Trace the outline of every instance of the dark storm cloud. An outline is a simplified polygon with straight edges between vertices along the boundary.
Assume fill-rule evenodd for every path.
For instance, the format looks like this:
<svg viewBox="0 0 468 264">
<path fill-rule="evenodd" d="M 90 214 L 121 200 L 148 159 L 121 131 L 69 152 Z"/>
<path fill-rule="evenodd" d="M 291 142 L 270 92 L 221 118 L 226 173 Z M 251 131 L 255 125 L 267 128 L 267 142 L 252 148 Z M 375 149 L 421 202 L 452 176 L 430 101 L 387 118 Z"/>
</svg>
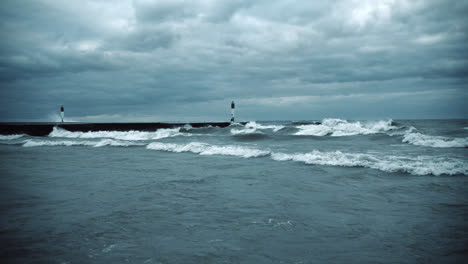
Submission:
<svg viewBox="0 0 468 264">
<path fill-rule="evenodd" d="M 467 100 L 468 38 L 468 3 L 461 1 L 406 1 L 402 0 L 368 1 L 222 1 L 141 0 L 129 1 L 42 1 L 3 1 L 0 8 L 2 40 L 0 44 L 0 76 L 2 112 L 0 118 L 4 120 L 44 119 L 61 104 L 66 104 L 67 114 L 79 120 L 107 121 L 124 120 L 222 120 L 227 117 L 226 107 L 233 98 L 239 102 L 239 113 L 250 119 L 306 119 L 336 116 L 349 118 L 412 117 L 466 117 L 467 109 L 462 100 Z M 434 104 L 451 106 L 434 110 Z M 402 107 L 394 108 L 396 98 Z M 21 111 L 12 110 L 20 106 Z"/>
</svg>

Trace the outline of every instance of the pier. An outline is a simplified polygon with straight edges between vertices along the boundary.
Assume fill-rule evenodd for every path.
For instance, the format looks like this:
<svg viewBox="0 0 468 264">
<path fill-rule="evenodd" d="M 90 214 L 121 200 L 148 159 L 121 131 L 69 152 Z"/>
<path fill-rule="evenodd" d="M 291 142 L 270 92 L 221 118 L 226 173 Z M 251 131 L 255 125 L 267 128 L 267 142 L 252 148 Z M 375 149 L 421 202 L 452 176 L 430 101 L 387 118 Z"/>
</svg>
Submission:
<svg viewBox="0 0 468 264">
<path fill-rule="evenodd" d="M 55 126 L 73 132 L 104 131 L 128 131 L 132 130 L 141 131 L 155 131 L 158 129 L 176 128 L 188 125 L 194 128 L 213 126 L 214 127 L 226 127 L 230 125 L 230 122 L 209 122 L 187 123 L 108 123 L 68 123 L 44 122 L 46 123 L 38 122 L 32 122 L 28 123 L 24 122 L 21 123 L 15 122 L 6 123 L 0 123 L 0 134 L 4 135 L 21 134 L 25 134 L 33 136 L 46 136 L 50 134 Z M 241 123 L 245 125 L 245 122 Z"/>
</svg>

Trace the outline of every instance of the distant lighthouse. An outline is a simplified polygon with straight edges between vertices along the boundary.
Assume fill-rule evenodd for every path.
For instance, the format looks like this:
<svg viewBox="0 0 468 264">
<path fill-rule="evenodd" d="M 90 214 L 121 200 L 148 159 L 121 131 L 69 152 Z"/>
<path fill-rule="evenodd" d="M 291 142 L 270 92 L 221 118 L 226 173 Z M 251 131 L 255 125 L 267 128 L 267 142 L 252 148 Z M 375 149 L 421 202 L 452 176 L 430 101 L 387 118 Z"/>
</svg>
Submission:
<svg viewBox="0 0 468 264">
<path fill-rule="evenodd" d="M 234 122 L 235 120 L 235 104 L 233 100 L 231 103 L 231 122 Z"/>
<path fill-rule="evenodd" d="M 64 120 L 64 109 L 63 104 L 60 109 L 61 113 L 61 121 L 63 124 Z"/>
</svg>

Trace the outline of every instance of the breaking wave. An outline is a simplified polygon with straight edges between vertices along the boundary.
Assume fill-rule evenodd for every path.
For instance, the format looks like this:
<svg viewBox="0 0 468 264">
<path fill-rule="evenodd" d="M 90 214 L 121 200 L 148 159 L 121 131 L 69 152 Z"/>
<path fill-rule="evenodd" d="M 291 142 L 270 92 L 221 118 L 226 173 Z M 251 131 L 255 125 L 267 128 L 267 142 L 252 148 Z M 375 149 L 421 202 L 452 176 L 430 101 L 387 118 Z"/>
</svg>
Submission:
<svg viewBox="0 0 468 264">
<path fill-rule="evenodd" d="M 278 161 L 294 161 L 303 162 L 307 164 L 352 167 L 364 167 L 381 170 L 387 172 L 403 172 L 415 175 L 427 175 L 432 174 L 437 176 L 443 174 L 454 175 L 461 174 L 468 175 L 468 165 L 462 161 L 453 159 L 449 159 L 441 157 L 425 157 L 421 156 L 415 157 L 401 157 L 395 156 L 379 157 L 368 154 L 363 154 L 343 153 L 339 151 L 331 152 L 326 152 L 314 151 L 310 153 L 298 154 L 272 153 L 271 158 Z"/>
<path fill-rule="evenodd" d="M 245 124 L 244 128 L 238 129 L 234 129 L 236 128 L 231 129 L 231 134 L 236 135 L 241 135 L 257 133 L 261 134 L 262 132 L 257 130 L 261 130 L 270 129 L 274 132 L 276 132 L 284 128 L 284 126 L 280 125 L 265 125 L 257 124 L 256 122 L 252 121 Z"/>
<path fill-rule="evenodd" d="M 391 156 L 377 156 L 369 154 L 351 153 L 344 153 L 339 151 L 331 152 L 323 152 L 315 150 L 309 153 L 300 153 L 290 154 L 278 152 L 274 152 L 234 145 L 219 146 L 198 142 L 193 142 L 186 144 L 178 144 L 154 142 L 147 145 L 147 149 L 172 152 L 190 152 L 202 155 L 227 155 L 247 158 L 269 156 L 274 160 L 279 161 L 293 161 L 302 162 L 307 164 L 333 166 L 352 167 L 363 167 L 380 170 L 386 172 L 402 172 L 414 175 L 460 175 L 458 174 L 468 175 L 468 164 L 460 160 L 443 157 L 435 157 L 421 156 L 413 157 Z"/>
<path fill-rule="evenodd" d="M 358 121 L 356 122 L 349 122 L 345 120 L 339 119 L 324 119 L 321 124 L 301 125 L 297 127 L 300 130 L 294 134 L 296 135 L 319 136 L 324 136 L 328 135 L 333 136 L 341 136 L 364 135 L 380 133 L 383 133 L 391 130 L 398 129 L 398 127 L 394 126 L 392 120 L 385 121 L 369 122 L 362 123 Z"/>
<path fill-rule="evenodd" d="M 116 140 L 110 139 L 103 139 L 98 141 L 85 141 L 63 140 L 58 141 L 52 140 L 25 140 L 23 146 L 23 147 L 27 147 L 50 146 L 90 146 L 94 147 L 113 146 L 122 146 L 124 147 L 138 145 L 144 145 L 142 144 L 125 141 Z"/>
<path fill-rule="evenodd" d="M 147 149 L 156 150 L 166 151 L 171 152 L 189 152 L 196 153 L 202 155 L 223 155 L 236 156 L 246 158 L 266 156 L 270 154 L 270 152 L 257 149 L 249 148 L 241 146 L 231 145 L 220 146 L 207 144 L 207 143 L 196 142 L 192 142 L 184 145 L 179 144 L 167 143 L 154 142 L 147 145 Z"/>
<path fill-rule="evenodd" d="M 274 133 L 284 128 L 284 126 L 280 125 L 265 125 L 257 124 L 256 122 L 252 121 L 250 122 L 248 122 L 245 126 L 246 128 L 263 129 L 272 129 Z"/>
<path fill-rule="evenodd" d="M 0 135 L 0 140 L 12 140 L 20 138 L 26 135 L 24 134 L 17 134 L 13 135 Z"/>
<path fill-rule="evenodd" d="M 410 129 L 404 136 L 402 142 L 409 143 L 414 145 L 431 147 L 440 148 L 461 148 L 468 147 L 468 138 L 450 138 L 439 136 L 435 136 L 425 135 L 417 132 L 413 132 L 415 129 Z"/>
<path fill-rule="evenodd" d="M 185 126 L 180 128 L 179 132 L 197 134 L 209 134 L 213 133 L 218 129 L 220 128 L 213 126 L 210 126 L 212 125 L 201 127 L 195 127 L 195 128 L 189 125 L 185 125 Z"/>
<path fill-rule="evenodd" d="M 169 137 L 182 136 L 187 136 L 191 134 L 186 133 L 181 133 L 180 130 L 182 128 L 164 129 L 159 129 L 153 132 L 137 131 L 100 131 L 78 132 L 72 132 L 58 127 L 54 127 L 52 132 L 49 135 L 49 137 L 60 138 L 80 138 L 84 139 L 105 138 L 134 141 L 147 140 L 153 140 L 165 138 Z"/>
</svg>

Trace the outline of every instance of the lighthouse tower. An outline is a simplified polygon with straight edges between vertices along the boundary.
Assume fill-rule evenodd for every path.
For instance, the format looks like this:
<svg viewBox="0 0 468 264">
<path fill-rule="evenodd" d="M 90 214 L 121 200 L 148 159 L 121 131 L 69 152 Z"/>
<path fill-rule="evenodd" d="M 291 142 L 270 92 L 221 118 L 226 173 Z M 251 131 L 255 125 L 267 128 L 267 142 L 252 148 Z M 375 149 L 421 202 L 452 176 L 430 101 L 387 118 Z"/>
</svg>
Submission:
<svg viewBox="0 0 468 264">
<path fill-rule="evenodd" d="M 235 121 L 235 105 L 234 101 L 232 101 L 231 106 L 231 123 Z"/>
<path fill-rule="evenodd" d="M 60 109 L 61 113 L 61 121 L 63 124 L 64 120 L 64 109 L 63 104 Z"/>
</svg>

